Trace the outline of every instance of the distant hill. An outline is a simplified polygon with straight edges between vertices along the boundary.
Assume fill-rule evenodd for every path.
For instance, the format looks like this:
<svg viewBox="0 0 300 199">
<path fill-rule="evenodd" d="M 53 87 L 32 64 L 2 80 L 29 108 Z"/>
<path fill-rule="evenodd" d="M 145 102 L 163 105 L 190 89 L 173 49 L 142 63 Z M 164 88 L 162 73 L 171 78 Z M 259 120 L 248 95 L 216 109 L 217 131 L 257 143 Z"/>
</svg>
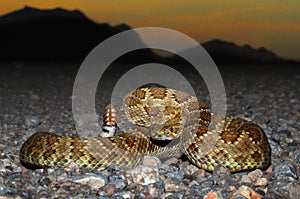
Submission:
<svg viewBox="0 0 300 199">
<path fill-rule="evenodd" d="M 44 10 L 28 7 L 23 7 L 25 8 L 0 16 L 0 54 L 1 52 L 0 62 L 9 62 L 13 61 L 30 62 L 82 62 L 85 57 L 94 47 L 107 38 L 123 31 L 131 29 L 128 25 L 124 24 L 112 26 L 107 23 L 96 23 L 85 16 L 81 11 L 77 10 L 70 11 L 60 8 L 48 10 Z M 239 46 L 233 43 L 220 40 L 214 40 L 201 44 L 208 52 L 216 63 L 221 66 L 224 65 L 259 65 L 274 64 L 278 65 L 285 64 L 299 64 L 299 63 L 281 58 L 272 52 L 264 48 L 255 49 L 249 45 Z M 167 63 L 177 62 L 178 58 L 177 56 L 166 58 L 160 57 L 148 49 L 134 56 L 130 56 L 124 61 L 134 60 L 145 61 L 149 60 L 162 61 L 167 59 Z M 136 34 L 135 42 L 143 42 Z M 186 52 L 190 51 L 192 49 L 187 49 Z"/>
<path fill-rule="evenodd" d="M 217 64 L 226 65 L 246 64 L 251 65 L 266 65 L 290 64 L 297 64 L 297 62 L 279 57 L 279 56 L 267 49 L 263 47 L 257 48 L 257 49 L 247 44 L 243 45 L 244 46 L 239 46 L 232 42 L 222 41 L 224 40 L 214 39 L 216 40 L 209 41 L 201 44 L 206 49 Z"/>
<path fill-rule="evenodd" d="M 92 49 L 101 42 L 111 36 L 126 30 L 132 29 L 128 25 L 124 24 L 116 26 L 111 26 L 107 23 L 103 23 L 99 24 L 89 19 L 81 12 L 77 10 L 69 11 L 60 8 L 49 10 L 42 10 L 29 7 L 24 8 L 0 17 L 0 41 L 1 45 L 0 50 L 1 55 L 0 62 L 15 61 L 34 61 L 32 62 L 48 61 L 52 62 L 67 61 L 74 62 L 79 61 L 81 62 Z M 136 34 L 135 42 L 142 42 Z"/>
</svg>

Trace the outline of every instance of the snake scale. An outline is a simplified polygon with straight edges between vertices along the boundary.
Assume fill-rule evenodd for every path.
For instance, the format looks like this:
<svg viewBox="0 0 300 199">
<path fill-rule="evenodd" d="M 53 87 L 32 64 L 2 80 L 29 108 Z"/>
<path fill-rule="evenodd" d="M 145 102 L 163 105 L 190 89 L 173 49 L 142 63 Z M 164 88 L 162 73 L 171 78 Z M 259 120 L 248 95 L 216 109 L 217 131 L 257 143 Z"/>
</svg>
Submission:
<svg viewBox="0 0 300 199">
<path fill-rule="evenodd" d="M 113 165 L 133 167 L 141 163 L 145 155 L 157 156 L 159 158 L 179 157 L 183 153 L 187 156 L 190 161 L 197 166 L 208 171 L 212 171 L 220 165 L 226 166 L 231 172 L 235 172 L 251 170 L 257 168 L 264 168 L 270 164 L 270 147 L 265 134 L 261 128 L 253 122 L 228 116 L 222 119 L 220 116 L 212 114 L 204 103 L 200 102 L 197 98 L 183 92 L 167 88 L 149 87 L 147 88 L 140 88 L 125 96 L 123 104 L 120 111 L 125 119 L 134 124 L 124 132 L 119 135 L 110 137 L 90 137 L 84 138 L 78 137 L 60 136 L 53 133 L 45 132 L 39 132 L 32 135 L 22 146 L 20 152 L 20 159 L 23 163 L 38 168 L 53 166 L 66 167 L 72 162 L 76 163 L 80 167 L 84 167 L 90 170 L 101 168 Z M 154 140 L 167 140 L 172 140 L 170 145 L 162 146 L 155 143 Z"/>
</svg>

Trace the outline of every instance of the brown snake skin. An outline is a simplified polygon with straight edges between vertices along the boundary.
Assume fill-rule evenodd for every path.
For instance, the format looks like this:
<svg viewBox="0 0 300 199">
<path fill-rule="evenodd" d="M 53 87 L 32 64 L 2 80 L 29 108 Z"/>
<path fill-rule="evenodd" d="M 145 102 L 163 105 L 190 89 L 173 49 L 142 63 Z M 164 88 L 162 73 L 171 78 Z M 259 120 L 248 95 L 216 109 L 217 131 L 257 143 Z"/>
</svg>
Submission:
<svg viewBox="0 0 300 199">
<path fill-rule="evenodd" d="M 20 158 L 23 163 L 38 168 L 53 166 L 67 167 L 72 161 L 81 167 L 85 167 L 90 170 L 107 167 L 112 165 L 133 167 L 140 163 L 145 155 L 149 155 L 156 156 L 160 158 L 179 157 L 183 153 L 189 158 L 192 163 L 199 167 L 212 172 L 217 166 L 222 165 L 226 166 L 231 172 L 236 172 L 255 169 L 256 168 L 265 168 L 270 163 L 270 147 L 266 137 L 262 129 L 257 125 L 252 122 L 238 118 L 226 117 L 225 122 L 221 117 L 211 114 L 207 106 L 195 98 L 183 92 L 165 88 L 141 88 L 134 91 L 125 97 L 123 106 L 121 110 L 122 115 L 130 122 L 135 124 L 125 132 L 118 136 L 110 137 L 85 138 L 61 136 L 47 132 L 34 134 L 24 143 L 20 151 Z M 174 139 L 178 142 L 163 147 L 155 144 L 152 139 Z"/>
</svg>

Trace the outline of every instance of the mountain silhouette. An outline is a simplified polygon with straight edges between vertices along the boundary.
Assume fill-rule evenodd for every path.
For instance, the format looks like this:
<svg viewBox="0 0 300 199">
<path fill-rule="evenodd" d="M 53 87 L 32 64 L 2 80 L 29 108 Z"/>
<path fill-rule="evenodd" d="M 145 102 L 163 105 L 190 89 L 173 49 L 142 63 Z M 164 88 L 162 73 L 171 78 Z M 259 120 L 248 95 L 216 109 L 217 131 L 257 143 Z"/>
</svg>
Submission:
<svg viewBox="0 0 300 199">
<path fill-rule="evenodd" d="M 67 61 L 73 62 L 82 61 L 93 48 L 104 40 L 111 36 L 126 30 L 132 29 L 126 24 L 111 26 L 107 23 L 103 23 L 99 24 L 89 19 L 81 12 L 77 10 L 69 11 L 60 8 L 49 10 L 42 10 L 29 7 L 24 8 L 0 17 L 0 41 L 1 45 L 0 50 L 1 55 L 0 62 L 15 61 L 31 61 L 33 62 L 48 61 L 52 62 Z M 136 38 L 132 38 L 135 42 L 139 42 L 143 43 L 136 34 Z"/>
<path fill-rule="evenodd" d="M 214 39 L 216 40 L 209 41 L 201 44 L 209 53 L 217 64 L 226 65 L 246 64 L 251 65 L 261 65 L 270 64 L 274 65 L 283 64 L 296 64 L 296 62 L 289 60 L 284 59 L 267 49 L 263 47 L 258 48 L 254 48 L 248 44 L 242 45 L 244 46 L 239 46 L 232 42 L 229 42 L 218 39 Z"/>
<path fill-rule="evenodd" d="M 100 43 L 111 36 L 126 30 L 132 29 L 126 24 L 121 24 L 116 26 L 112 26 L 107 23 L 97 23 L 86 17 L 81 11 L 77 10 L 71 11 L 59 8 L 46 10 L 42 10 L 30 7 L 23 7 L 25 8 L 0 16 L 0 41 L 1 45 L 0 50 L 1 55 L 0 62 L 9 62 L 13 61 L 30 62 L 82 62 L 89 52 Z M 202 44 L 211 56 L 217 65 L 259 65 L 274 64 L 278 65 L 285 64 L 299 64 L 296 62 L 284 59 L 263 47 L 256 49 L 249 45 L 239 46 L 233 43 L 216 39 Z M 145 50 L 134 55 L 129 53 L 128 57 L 120 60 L 127 61 L 133 60 L 137 63 L 148 61 L 160 61 L 169 63 L 178 61 L 178 56 L 174 56 L 167 58 L 161 57 L 149 50 Z M 132 41 L 144 44 L 137 34 L 134 38 L 128 38 L 133 40 Z M 187 52 L 193 49 L 186 49 Z"/>
</svg>

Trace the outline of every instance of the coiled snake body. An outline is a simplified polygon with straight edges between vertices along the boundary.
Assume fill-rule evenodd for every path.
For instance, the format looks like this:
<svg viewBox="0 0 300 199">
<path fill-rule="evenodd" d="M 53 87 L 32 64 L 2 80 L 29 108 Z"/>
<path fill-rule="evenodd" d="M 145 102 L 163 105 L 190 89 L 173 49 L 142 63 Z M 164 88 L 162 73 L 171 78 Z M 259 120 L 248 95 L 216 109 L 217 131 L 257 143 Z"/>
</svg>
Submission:
<svg viewBox="0 0 300 199">
<path fill-rule="evenodd" d="M 123 117 L 134 124 L 125 132 L 117 136 L 107 138 L 103 137 L 86 138 L 62 136 L 46 132 L 33 134 L 23 145 L 20 151 L 20 158 L 23 163 L 39 168 L 50 166 L 56 166 L 67 167 L 72 161 L 81 167 L 85 167 L 91 170 L 112 165 L 129 166 L 135 166 L 140 163 L 145 155 L 149 155 L 156 156 L 160 158 L 178 157 L 183 153 L 189 158 L 192 163 L 199 167 L 212 172 L 219 165 L 225 165 L 231 172 L 235 172 L 266 167 L 270 161 L 270 147 L 266 137 L 262 129 L 257 125 L 252 122 L 244 120 L 239 118 L 227 117 L 223 119 L 210 113 L 206 105 L 199 101 L 194 97 L 183 92 L 165 88 L 142 88 L 134 91 L 124 98 L 124 103 L 121 110 Z M 163 147 L 156 144 L 152 139 L 176 139 L 168 145 Z"/>
</svg>

